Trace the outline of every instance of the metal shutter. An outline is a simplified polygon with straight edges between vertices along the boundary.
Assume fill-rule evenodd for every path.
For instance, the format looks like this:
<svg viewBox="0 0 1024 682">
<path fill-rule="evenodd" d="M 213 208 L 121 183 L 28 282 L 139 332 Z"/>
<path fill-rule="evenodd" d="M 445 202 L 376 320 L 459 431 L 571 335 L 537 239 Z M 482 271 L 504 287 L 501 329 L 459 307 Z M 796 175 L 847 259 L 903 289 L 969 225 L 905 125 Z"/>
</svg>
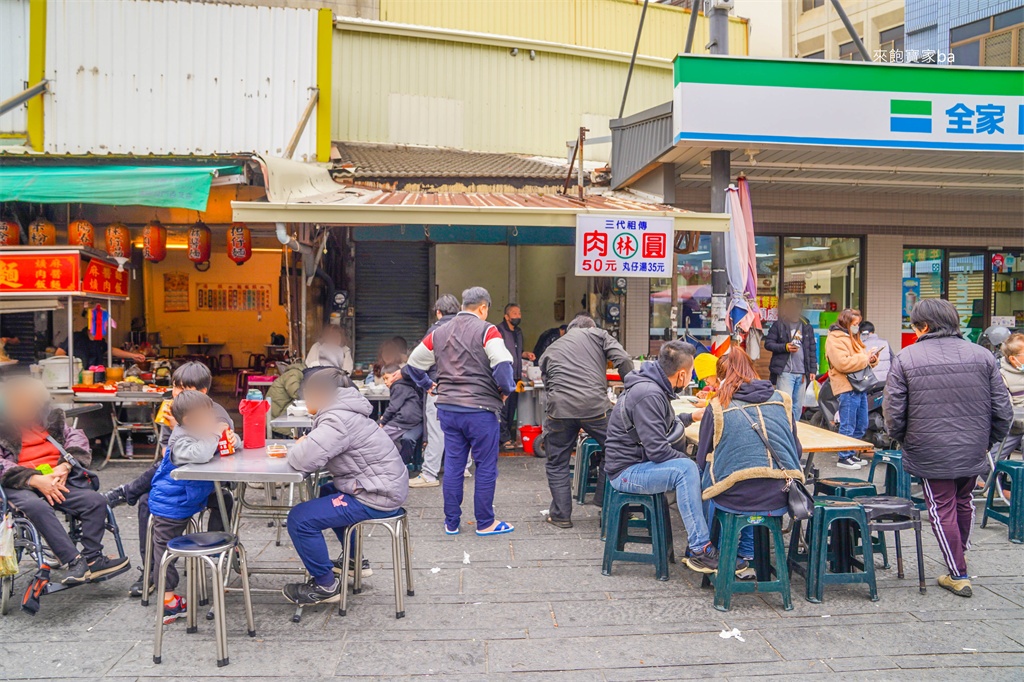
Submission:
<svg viewBox="0 0 1024 682">
<path fill-rule="evenodd" d="M 29 312 L 5 314 L 0 319 L 0 327 L 5 335 L 10 335 L 18 338 L 20 343 L 16 345 L 11 345 L 6 348 L 6 352 L 12 359 L 17 360 L 23 365 L 19 368 L 27 372 L 29 365 L 35 362 L 35 328 L 34 313 Z"/>
<path fill-rule="evenodd" d="M 355 269 L 355 340 L 354 355 L 356 363 L 370 363 L 375 362 L 379 346 L 386 340 L 396 336 L 405 337 L 412 349 L 425 334 L 429 317 L 430 291 L 429 244 L 422 242 L 388 242 L 360 241 L 356 244 Z"/>
</svg>

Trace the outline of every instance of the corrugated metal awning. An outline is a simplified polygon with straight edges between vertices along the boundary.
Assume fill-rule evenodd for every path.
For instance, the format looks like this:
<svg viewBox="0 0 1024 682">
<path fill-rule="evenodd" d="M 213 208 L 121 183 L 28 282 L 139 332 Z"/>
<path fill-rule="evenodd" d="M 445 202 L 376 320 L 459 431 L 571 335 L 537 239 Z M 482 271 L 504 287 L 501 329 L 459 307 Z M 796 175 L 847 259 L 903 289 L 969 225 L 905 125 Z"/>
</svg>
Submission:
<svg viewBox="0 0 1024 682">
<path fill-rule="evenodd" d="M 233 220 L 247 222 L 312 223 L 346 225 L 479 225 L 561 227 L 575 227 L 578 214 L 665 216 L 673 218 L 678 231 L 723 232 L 728 230 L 729 218 L 726 214 L 696 213 L 661 204 L 648 203 L 619 196 L 593 194 L 580 199 L 560 194 L 395 192 L 335 183 L 324 168 L 277 159 L 261 159 L 266 176 L 267 202 L 232 202 Z"/>
</svg>

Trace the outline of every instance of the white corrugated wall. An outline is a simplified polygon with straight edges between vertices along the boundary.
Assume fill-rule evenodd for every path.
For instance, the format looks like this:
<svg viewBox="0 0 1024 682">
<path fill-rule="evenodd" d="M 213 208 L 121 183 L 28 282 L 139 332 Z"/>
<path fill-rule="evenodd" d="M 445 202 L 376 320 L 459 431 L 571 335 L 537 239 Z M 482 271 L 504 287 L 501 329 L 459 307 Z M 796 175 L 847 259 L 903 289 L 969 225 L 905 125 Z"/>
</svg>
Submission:
<svg viewBox="0 0 1024 682">
<path fill-rule="evenodd" d="M 28 52 L 29 6 L 28 0 L 0 0 L 0 100 L 8 98 L 24 90 L 28 76 Z M 25 133 L 26 127 L 26 105 L 22 105 L 0 117 L 0 134 Z"/>
<path fill-rule="evenodd" d="M 201 3 L 124 0 L 85 2 L 78 0 L 48 0 L 46 73 L 52 84 L 45 106 L 45 151 L 63 154 L 207 154 L 256 152 L 281 156 L 316 83 L 316 11 Z M 315 115 L 309 122 L 295 152 L 295 160 L 315 160 Z"/>
</svg>

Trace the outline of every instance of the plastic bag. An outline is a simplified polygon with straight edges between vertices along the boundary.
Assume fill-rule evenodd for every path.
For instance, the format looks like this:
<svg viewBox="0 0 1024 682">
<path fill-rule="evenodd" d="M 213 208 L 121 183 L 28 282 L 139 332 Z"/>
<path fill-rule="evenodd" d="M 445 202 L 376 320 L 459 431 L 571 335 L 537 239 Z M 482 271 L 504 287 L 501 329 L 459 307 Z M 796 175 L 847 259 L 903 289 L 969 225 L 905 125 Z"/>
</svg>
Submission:
<svg viewBox="0 0 1024 682">
<path fill-rule="evenodd" d="M 12 515 L 8 514 L 3 517 L 0 527 L 0 576 L 6 577 L 18 574 L 18 562 L 15 549 L 13 520 Z"/>
</svg>

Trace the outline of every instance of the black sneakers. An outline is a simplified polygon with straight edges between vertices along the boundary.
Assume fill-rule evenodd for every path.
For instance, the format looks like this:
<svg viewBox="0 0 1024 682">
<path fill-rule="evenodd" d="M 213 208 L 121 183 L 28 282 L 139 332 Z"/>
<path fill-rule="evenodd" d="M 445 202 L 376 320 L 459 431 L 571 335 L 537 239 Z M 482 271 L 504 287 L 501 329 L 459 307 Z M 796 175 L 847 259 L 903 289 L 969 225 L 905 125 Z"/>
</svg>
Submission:
<svg viewBox="0 0 1024 682">
<path fill-rule="evenodd" d="M 83 556 L 79 555 L 66 568 L 67 573 L 60 583 L 67 585 L 72 585 L 81 584 L 88 581 L 89 565 Z"/>
<path fill-rule="evenodd" d="M 65 585 L 75 585 L 90 582 L 103 580 L 123 572 L 130 568 L 130 559 L 126 557 L 118 557 L 114 558 L 102 556 L 90 563 L 80 555 L 72 561 L 67 570 L 67 574 L 61 582 Z"/>
<path fill-rule="evenodd" d="M 125 489 L 123 485 L 114 488 L 102 494 L 107 501 L 107 505 L 112 509 L 127 503 L 127 497 Z"/>
<path fill-rule="evenodd" d="M 133 598 L 141 598 L 143 595 L 143 587 L 145 583 L 143 573 L 143 569 L 138 567 L 139 577 L 129 588 L 129 596 Z M 150 584 L 148 588 L 148 593 L 151 594 L 155 591 L 155 584 Z"/>
<path fill-rule="evenodd" d="M 361 577 L 365 578 L 372 576 L 373 572 L 367 559 L 363 558 L 361 561 Z M 341 559 L 337 559 L 332 562 L 334 567 L 333 570 L 335 574 L 340 575 L 344 574 L 344 569 Z M 348 569 L 348 577 L 354 577 L 355 573 L 355 561 L 350 559 Z"/>
<path fill-rule="evenodd" d="M 320 586 L 312 577 L 307 582 L 286 584 L 281 592 L 289 602 L 301 606 L 314 605 L 322 603 L 332 603 L 340 601 L 342 581 L 336 578 L 333 585 L 329 587 Z"/>
<path fill-rule="evenodd" d="M 688 567 L 693 570 L 700 573 L 710 574 L 717 571 L 719 563 L 719 554 L 717 549 L 710 542 L 698 552 L 692 552 L 690 556 L 685 560 Z"/>
</svg>

